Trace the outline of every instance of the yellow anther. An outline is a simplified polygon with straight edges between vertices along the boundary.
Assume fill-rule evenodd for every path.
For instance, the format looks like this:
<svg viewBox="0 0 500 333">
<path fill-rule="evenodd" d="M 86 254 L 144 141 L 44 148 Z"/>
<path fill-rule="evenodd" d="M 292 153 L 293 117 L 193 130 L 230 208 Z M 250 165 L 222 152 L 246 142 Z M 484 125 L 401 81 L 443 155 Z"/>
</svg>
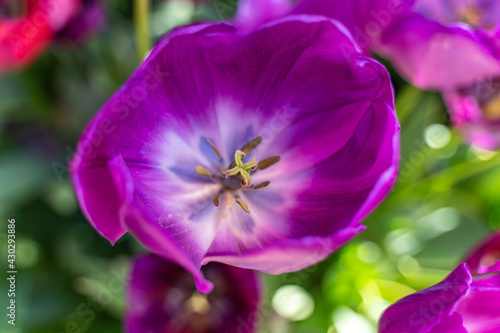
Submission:
<svg viewBox="0 0 500 333">
<path fill-rule="evenodd" d="M 257 147 L 262 141 L 262 137 L 257 137 L 245 145 L 241 150 L 244 154 L 248 153 Z"/>
<path fill-rule="evenodd" d="M 211 141 L 207 139 L 208 140 L 206 140 L 208 144 L 209 144 L 216 154 L 219 159 L 223 158 L 222 157 L 218 149 Z"/>
<path fill-rule="evenodd" d="M 208 170 L 201 166 L 196 166 L 196 169 L 195 169 L 197 173 L 206 177 L 210 177 L 209 178 L 212 176 L 210 172 Z"/>
<path fill-rule="evenodd" d="M 267 158 L 259 162 L 258 167 L 259 170 L 264 170 L 269 167 L 280 161 L 280 156 L 275 156 L 273 157 Z"/>
<path fill-rule="evenodd" d="M 220 198 L 221 194 L 219 193 L 214 197 L 213 202 L 214 206 L 218 207 L 220 204 Z"/>
<path fill-rule="evenodd" d="M 266 187 L 270 184 L 270 181 L 265 181 L 263 182 L 258 184 L 253 187 L 254 189 L 258 189 Z"/>
<path fill-rule="evenodd" d="M 249 214 L 250 214 L 250 211 L 247 204 L 240 198 L 237 198 L 236 201 L 241 207 L 243 210 Z"/>
</svg>

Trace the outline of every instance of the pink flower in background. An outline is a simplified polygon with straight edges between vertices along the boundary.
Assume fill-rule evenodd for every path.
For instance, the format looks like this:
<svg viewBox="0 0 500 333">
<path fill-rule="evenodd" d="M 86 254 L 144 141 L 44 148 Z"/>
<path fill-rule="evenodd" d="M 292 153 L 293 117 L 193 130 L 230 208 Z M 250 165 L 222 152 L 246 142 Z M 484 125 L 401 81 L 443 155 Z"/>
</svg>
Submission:
<svg viewBox="0 0 500 333">
<path fill-rule="evenodd" d="M 467 264 L 462 264 L 440 283 L 405 297 L 388 308 L 381 317 L 379 325 L 379 333 L 496 333 L 500 331 L 500 302 L 500 272 L 481 275 L 472 275 Z"/>
<path fill-rule="evenodd" d="M 31 63 L 42 54 L 56 37 L 65 39 L 72 38 L 75 42 L 103 27 L 104 16 L 101 3 L 96 0 L 42 0 L 28 0 L 24 1 L 12 0 L 0 0 L 0 72 L 9 72 L 17 70 Z"/>
<path fill-rule="evenodd" d="M 95 229 L 114 244 L 128 230 L 154 252 L 180 265 L 193 274 L 201 291 L 210 291 L 210 285 L 200 273 L 200 266 L 215 261 L 274 274 L 299 270 L 323 259 L 364 229 L 361 220 L 383 200 L 395 181 L 399 151 L 399 128 L 394 111 L 392 86 L 387 72 L 378 62 L 360 55 L 351 39 L 337 23 L 317 17 L 300 16 L 274 22 L 250 34 L 239 34 L 233 26 L 221 23 L 189 26 L 177 29 L 162 39 L 144 63 L 98 114 L 85 131 L 71 166 L 75 190 L 83 211 Z"/>
<path fill-rule="evenodd" d="M 446 103 L 452 122 L 455 127 L 468 143 L 487 150 L 495 150 L 500 148 L 500 76 L 488 78 L 470 86 L 444 92 L 443 97 Z"/>
<path fill-rule="evenodd" d="M 214 285 L 213 291 L 206 296 L 199 293 L 196 288 L 189 273 L 183 269 L 155 255 L 146 255 L 135 260 L 133 266 L 127 293 L 128 301 L 128 309 L 125 316 L 125 332 L 130 333 L 161 332 L 176 333 L 193 333 L 254 332 L 255 313 L 259 303 L 259 285 L 257 276 L 251 271 L 216 263 L 212 263 L 204 267 L 203 271 L 206 276 Z"/>
</svg>

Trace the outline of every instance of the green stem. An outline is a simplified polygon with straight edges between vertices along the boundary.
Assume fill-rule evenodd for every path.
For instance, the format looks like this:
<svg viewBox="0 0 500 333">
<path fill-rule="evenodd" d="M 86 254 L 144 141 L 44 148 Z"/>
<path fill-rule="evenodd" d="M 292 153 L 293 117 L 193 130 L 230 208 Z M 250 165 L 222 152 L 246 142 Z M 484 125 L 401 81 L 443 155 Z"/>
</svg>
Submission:
<svg viewBox="0 0 500 333">
<path fill-rule="evenodd" d="M 138 56 L 141 63 L 144 58 L 149 51 L 151 47 L 151 42 L 149 32 L 149 19 L 150 7 L 151 5 L 150 0 L 134 0 L 134 20 L 136 33 Z"/>
</svg>

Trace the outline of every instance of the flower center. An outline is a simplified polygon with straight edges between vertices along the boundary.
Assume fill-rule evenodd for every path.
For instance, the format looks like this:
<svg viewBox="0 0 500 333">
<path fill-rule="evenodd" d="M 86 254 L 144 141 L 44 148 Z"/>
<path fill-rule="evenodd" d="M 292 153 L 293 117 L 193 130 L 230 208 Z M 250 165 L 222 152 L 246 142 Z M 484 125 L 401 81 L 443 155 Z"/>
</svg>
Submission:
<svg viewBox="0 0 500 333">
<path fill-rule="evenodd" d="M 473 4 L 469 4 L 460 12 L 461 20 L 462 21 L 474 27 L 479 27 L 483 21 L 484 15 L 485 14 L 483 10 L 481 10 L 474 5 Z"/>
<path fill-rule="evenodd" d="M 499 18 L 498 8 L 494 1 L 485 2 L 478 0 L 463 0 L 459 1 L 441 0 L 415 0 L 412 9 L 421 14 L 425 17 L 446 24 L 451 24 L 461 22 L 468 24 L 474 28 L 493 29 L 498 22 Z"/>
<path fill-rule="evenodd" d="M 494 121 L 500 120 L 500 95 L 497 95 L 485 103 L 482 108 L 484 116 L 489 120 Z"/>
<path fill-rule="evenodd" d="M 188 299 L 186 304 L 187 308 L 193 312 L 203 315 L 205 315 L 209 313 L 210 309 L 210 304 L 206 296 L 207 295 L 203 295 L 198 292 L 194 292 L 192 296 Z"/>
<path fill-rule="evenodd" d="M 257 167 L 258 163 L 255 157 L 249 162 L 245 163 L 242 162 L 242 158 L 246 156 L 246 155 L 243 151 L 237 150 L 234 156 L 234 161 L 231 165 L 235 164 L 235 166 L 227 170 L 223 171 L 223 175 L 227 178 L 234 176 L 240 176 L 242 180 L 241 186 L 248 187 L 252 185 L 252 180 L 250 174 L 250 172 L 254 171 Z"/>
<path fill-rule="evenodd" d="M 279 156 L 270 157 L 258 162 L 254 156 L 251 161 L 243 162 L 243 158 L 250 152 L 256 148 L 262 141 L 262 137 L 257 137 L 245 145 L 234 153 L 234 159 L 229 165 L 227 169 L 217 172 L 215 176 L 207 169 L 202 166 L 196 166 L 195 171 L 199 174 L 209 178 L 220 185 L 221 189 L 213 199 L 213 204 L 217 207 L 220 205 L 221 197 L 225 192 L 230 192 L 228 195 L 232 196 L 237 204 L 246 212 L 250 214 L 250 210 L 247 204 L 240 196 L 240 191 L 247 190 L 254 190 L 266 187 L 270 184 L 270 181 L 265 181 L 258 184 L 254 185 L 252 180 L 251 173 L 260 170 L 264 170 L 281 160 Z M 220 164 L 223 165 L 224 161 L 217 147 L 211 142 L 206 140 L 219 159 Z"/>
</svg>

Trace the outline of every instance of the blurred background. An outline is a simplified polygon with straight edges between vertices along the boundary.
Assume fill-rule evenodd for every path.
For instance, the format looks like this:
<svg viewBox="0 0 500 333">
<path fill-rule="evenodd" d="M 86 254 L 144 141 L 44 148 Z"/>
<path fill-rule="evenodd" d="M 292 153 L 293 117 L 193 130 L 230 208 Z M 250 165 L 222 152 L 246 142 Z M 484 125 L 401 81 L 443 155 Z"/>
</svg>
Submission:
<svg viewBox="0 0 500 333">
<path fill-rule="evenodd" d="M 16 219 L 17 309 L 17 325 L 13 328 L 4 317 L 0 322 L 0 332 L 41 332 L 46 333 L 121 332 L 121 320 L 125 307 L 124 284 L 131 257 L 146 250 L 127 234 L 113 247 L 93 230 L 80 212 L 68 174 L 68 164 L 82 130 L 103 104 L 124 82 L 139 64 L 132 5 L 130 1 L 105 1 L 107 18 L 106 28 L 82 42 L 53 43 L 48 51 L 28 68 L 15 74 L 0 77 L 0 250 L 0 267 L 7 272 L 7 220 Z M 262 275 L 267 285 L 263 293 L 263 304 L 257 317 L 261 333 L 375 333 L 377 319 L 385 307 L 407 294 L 438 282 L 453 269 L 471 246 L 492 229 L 500 227 L 500 157 L 495 153 L 466 146 L 450 128 L 447 115 L 440 95 L 421 91 L 405 83 L 391 70 L 396 92 L 397 113 L 401 124 L 402 156 L 398 183 L 388 199 L 364 222 L 369 228 L 324 262 L 300 272 L 278 276 Z M 193 22 L 222 20 L 233 16 L 237 0 L 221 0 L 195 4 L 189 1 L 154 1 L 149 26 L 154 41 L 174 27 Z M 7 281 L 4 277 L 0 280 L 1 308 L 7 307 Z"/>
</svg>

